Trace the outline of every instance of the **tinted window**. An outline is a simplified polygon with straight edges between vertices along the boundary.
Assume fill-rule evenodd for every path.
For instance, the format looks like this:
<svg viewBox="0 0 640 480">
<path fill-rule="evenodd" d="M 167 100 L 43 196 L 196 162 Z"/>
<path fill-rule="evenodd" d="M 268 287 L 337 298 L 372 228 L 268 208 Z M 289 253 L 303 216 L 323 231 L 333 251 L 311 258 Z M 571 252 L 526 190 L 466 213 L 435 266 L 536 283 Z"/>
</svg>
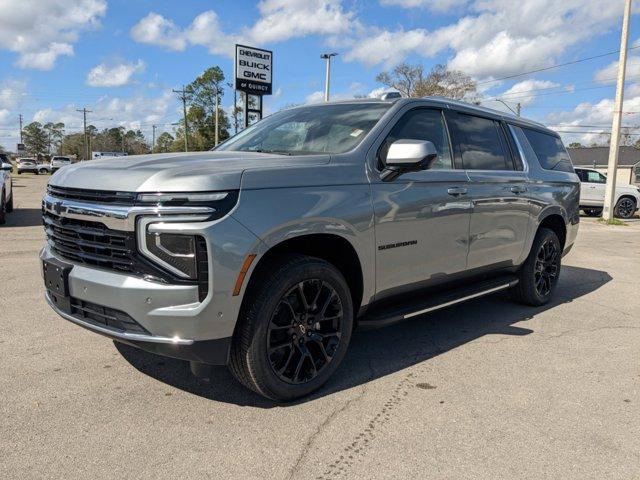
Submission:
<svg viewBox="0 0 640 480">
<path fill-rule="evenodd" d="M 580 181 L 584 182 L 585 181 L 585 177 L 584 172 L 582 169 L 575 169 L 575 172 L 578 176 L 580 180 Z"/>
<path fill-rule="evenodd" d="M 464 168 L 471 170 L 513 170 L 513 164 L 508 154 L 503 134 L 499 123 L 493 120 L 464 114 L 458 114 L 453 116 Z"/>
<path fill-rule="evenodd" d="M 391 131 L 381 147 L 379 155 L 381 162 L 385 160 L 389 147 L 394 141 L 402 139 L 431 141 L 434 145 L 438 153 L 438 160 L 433 164 L 432 169 L 449 169 L 453 168 L 448 136 L 441 110 L 429 109 L 416 109 L 406 113 L 396 124 Z"/>
<path fill-rule="evenodd" d="M 572 166 L 570 158 L 565 149 L 561 141 L 558 137 L 526 128 L 522 128 L 523 131 L 534 151 L 542 168 L 549 170 L 572 171 Z"/>
</svg>

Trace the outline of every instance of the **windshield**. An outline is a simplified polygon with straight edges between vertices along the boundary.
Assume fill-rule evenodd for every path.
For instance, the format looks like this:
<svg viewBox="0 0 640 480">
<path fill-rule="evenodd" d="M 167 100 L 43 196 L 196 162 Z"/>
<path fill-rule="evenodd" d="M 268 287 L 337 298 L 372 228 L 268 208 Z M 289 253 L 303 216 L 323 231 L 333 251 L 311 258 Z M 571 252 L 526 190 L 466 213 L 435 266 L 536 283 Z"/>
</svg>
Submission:
<svg viewBox="0 0 640 480">
<path fill-rule="evenodd" d="M 382 103 L 365 103 L 361 104 L 338 104 L 302 107 L 279 112 L 268 117 L 241 132 L 216 148 L 216 150 L 233 151 L 249 151 L 286 154 L 284 155 L 301 154 L 344 153 L 356 147 L 385 113 L 391 105 Z"/>
</svg>

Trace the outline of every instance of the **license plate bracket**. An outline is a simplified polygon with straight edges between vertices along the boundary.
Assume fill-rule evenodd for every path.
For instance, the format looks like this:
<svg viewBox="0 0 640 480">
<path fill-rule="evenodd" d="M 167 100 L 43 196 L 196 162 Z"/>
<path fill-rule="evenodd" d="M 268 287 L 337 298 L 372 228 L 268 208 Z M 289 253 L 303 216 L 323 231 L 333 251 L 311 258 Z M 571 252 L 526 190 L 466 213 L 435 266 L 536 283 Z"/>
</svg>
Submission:
<svg viewBox="0 0 640 480">
<path fill-rule="evenodd" d="M 68 277 L 72 267 L 71 265 L 61 262 L 55 259 L 43 260 L 43 276 L 46 289 L 58 296 L 69 297 L 69 284 Z"/>
</svg>

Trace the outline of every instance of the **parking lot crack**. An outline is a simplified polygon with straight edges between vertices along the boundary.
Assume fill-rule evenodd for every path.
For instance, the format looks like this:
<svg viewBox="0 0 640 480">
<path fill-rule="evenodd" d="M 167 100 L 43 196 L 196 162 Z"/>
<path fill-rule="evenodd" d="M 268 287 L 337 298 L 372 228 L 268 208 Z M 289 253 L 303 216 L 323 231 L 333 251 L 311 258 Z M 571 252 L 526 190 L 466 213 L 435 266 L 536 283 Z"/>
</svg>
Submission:
<svg viewBox="0 0 640 480">
<path fill-rule="evenodd" d="M 373 378 L 373 369 L 371 359 L 368 359 L 368 363 L 370 371 L 370 377 L 363 384 L 358 394 L 353 398 L 348 400 L 343 404 L 335 409 L 324 419 L 313 433 L 309 436 L 295 462 L 288 474 L 287 479 L 290 480 L 294 478 L 302 465 L 316 438 L 323 434 L 335 419 L 336 418 L 350 407 L 360 401 L 366 394 L 368 382 Z"/>
</svg>

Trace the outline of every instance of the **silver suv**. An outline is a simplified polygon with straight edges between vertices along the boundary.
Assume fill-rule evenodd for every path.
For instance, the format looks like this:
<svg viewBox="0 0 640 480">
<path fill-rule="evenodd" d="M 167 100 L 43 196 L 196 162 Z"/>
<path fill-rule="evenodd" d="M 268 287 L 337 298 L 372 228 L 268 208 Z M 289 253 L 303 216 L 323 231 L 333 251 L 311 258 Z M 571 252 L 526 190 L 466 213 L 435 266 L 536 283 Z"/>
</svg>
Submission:
<svg viewBox="0 0 640 480">
<path fill-rule="evenodd" d="M 325 383 L 343 361 L 354 326 L 384 326 L 493 292 L 509 289 L 516 300 L 533 306 L 547 304 L 557 284 L 562 256 L 571 249 L 578 230 L 580 184 L 558 135 L 537 123 L 441 98 L 335 102 L 281 111 L 253 125 L 210 152 L 160 154 L 87 162 L 66 167 L 51 178 L 43 204 L 47 244 L 41 253 L 47 300 L 55 311 L 69 321 L 116 340 L 159 354 L 189 360 L 195 374 L 206 375 L 210 365 L 226 364 L 243 385 L 273 400 L 290 400 L 310 393 Z"/>
</svg>

